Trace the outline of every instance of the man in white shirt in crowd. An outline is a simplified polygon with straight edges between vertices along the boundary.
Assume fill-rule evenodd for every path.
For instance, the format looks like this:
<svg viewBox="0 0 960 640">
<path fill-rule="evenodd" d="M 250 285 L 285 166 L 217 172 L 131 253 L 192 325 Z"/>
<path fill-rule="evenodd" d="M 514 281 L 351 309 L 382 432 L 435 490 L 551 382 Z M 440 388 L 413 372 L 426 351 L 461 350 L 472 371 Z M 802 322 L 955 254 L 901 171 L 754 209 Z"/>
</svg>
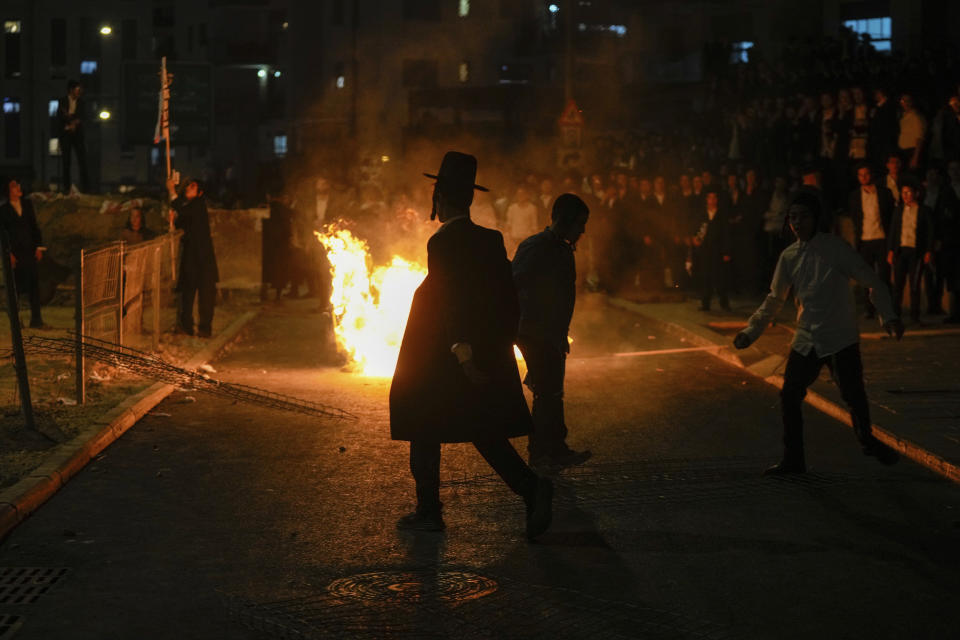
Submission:
<svg viewBox="0 0 960 640">
<path fill-rule="evenodd" d="M 890 269 L 887 260 L 887 233 L 889 229 L 894 205 L 890 191 L 886 188 L 878 187 L 873 183 L 872 174 L 867 163 L 862 163 L 857 171 L 858 188 L 851 193 L 848 203 L 848 211 L 854 225 L 856 247 L 862 257 L 870 267 L 874 269 L 883 282 L 890 283 Z M 866 316 L 870 318 L 874 317 L 875 309 L 867 296 L 866 303 Z"/>
<path fill-rule="evenodd" d="M 882 443 L 872 434 L 868 401 L 864 387 L 855 304 L 849 285 L 851 278 L 871 290 L 871 296 L 879 310 L 883 327 L 899 340 L 903 333 L 903 325 L 895 314 L 887 286 L 858 254 L 838 236 L 818 230 L 823 211 L 818 195 L 812 190 L 801 188 L 791 199 L 788 209 L 788 220 L 797 240 L 783 251 L 777 264 L 769 294 L 748 322 L 748 326 L 734 338 L 734 347 L 744 349 L 757 340 L 771 320 L 775 318 L 790 291 L 794 292 L 798 311 L 795 335 L 787 362 L 781 394 L 781 405 L 784 428 L 784 453 L 782 461 L 766 470 L 767 476 L 806 472 L 803 438 L 802 405 L 807 389 L 818 377 L 823 365 L 828 366 L 851 412 L 853 428 L 865 455 L 875 456 L 882 464 L 893 464 L 900 458 L 896 452 Z"/>
<path fill-rule="evenodd" d="M 919 186 L 914 180 L 905 180 L 901 188 L 902 196 L 902 203 L 894 212 L 889 239 L 888 263 L 892 266 L 894 274 L 893 303 L 895 312 L 900 315 L 904 289 L 909 283 L 911 320 L 915 323 L 920 323 L 921 282 L 924 268 L 931 263 L 933 256 L 932 251 L 934 219 L 932 211 L 925 205 L 918 202 Z"/>
<path fill-rule="evenodd" d="M 528 237 L 538 232 L 539 212 L 537 205 L 532 202 L 529 192 L 525 186 L 519 186 L 516 192 L 514 201 L 509 206 L 506 211 L 505 238 L 508 256 L 512 255 L 520 243 Z"/>
<path fill-rule="evenodd" d="M 900 101 L 903 113 L 900 119 L 900 130 L 898 140 L 898 146 L 905 162 L 914 170 L 920 168 L 920 161 L 926 137 L 927 123 L 923 115 L 916 110 L 912 96 L 908 94 L 902 94 Z"/>
</svg>

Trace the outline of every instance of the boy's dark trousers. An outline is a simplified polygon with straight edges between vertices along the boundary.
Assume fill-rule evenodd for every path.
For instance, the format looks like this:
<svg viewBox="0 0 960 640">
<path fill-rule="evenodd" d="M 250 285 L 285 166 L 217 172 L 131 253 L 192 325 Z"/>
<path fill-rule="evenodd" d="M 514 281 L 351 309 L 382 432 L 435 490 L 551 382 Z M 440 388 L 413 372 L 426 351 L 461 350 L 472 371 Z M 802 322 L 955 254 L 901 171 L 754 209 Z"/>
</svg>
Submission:
<svg viewBox="0 0 960 640">
<path fill-rule="evenodd" d="M 843 399 L 849 407 L 855 434 L 858 440 L 865 449 L 873 448 L 879 443 L 872 434 L 869 407 L 864 385 L 862 363 L 858 342 L 830 356 L 820 357 L 813 348 L 806 356 L 792 349 L 787 360 L 781 397 L 781 405 L 784 429 L 784 461 L 790 464 L 804 464 L 803 425 L 801 409 L 808 387 L 816 381 L 823 366 L 827 366 L 839 388 Z"/>
</svg>

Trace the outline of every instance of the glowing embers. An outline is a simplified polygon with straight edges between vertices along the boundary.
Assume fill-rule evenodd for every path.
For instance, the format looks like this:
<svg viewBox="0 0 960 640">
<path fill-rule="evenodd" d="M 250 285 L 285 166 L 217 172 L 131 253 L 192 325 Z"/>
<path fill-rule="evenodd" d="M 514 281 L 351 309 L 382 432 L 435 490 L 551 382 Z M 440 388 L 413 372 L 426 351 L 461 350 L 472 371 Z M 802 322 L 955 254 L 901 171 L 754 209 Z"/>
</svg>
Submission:
<svg viewBox="0 0 960 640">
<path fill-rule="evenodd" d="M 497 582 L 489 578 L 468 572 L 445 570 L 417 570 L 413 571 L 385 571 L 360 574 L 335 580 L 329 584 L 327 589 L 330 594 L 336 597 L 373 601 L 402 602 L 431 602 L 435 601 L 455 603 L 479 599 L 494 593 L 499 589 Z"/>
<path fill-rule="evenodd" d="M 368 376 L 392 376 L 396 362 L 414 292 L 426 276 L 426 269 L 394 255 L 389 265 L 373 267 L 367 244 L 347 230 L 334 224 L 315 234 L 325 249 L 331 266 L 332 284 L 331 303 L 333 308 L 335 333 L 339 347 L 346 352 L 356 372 Z"/>
</svg>

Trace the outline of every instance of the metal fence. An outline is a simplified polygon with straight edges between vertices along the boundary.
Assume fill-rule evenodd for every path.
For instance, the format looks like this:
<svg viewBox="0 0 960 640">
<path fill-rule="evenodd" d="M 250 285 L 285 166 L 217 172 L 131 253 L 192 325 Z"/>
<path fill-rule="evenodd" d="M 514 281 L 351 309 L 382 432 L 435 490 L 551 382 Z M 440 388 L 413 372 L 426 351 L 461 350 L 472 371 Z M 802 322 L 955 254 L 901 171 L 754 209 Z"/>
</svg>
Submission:
<svg viewBox="0 0 960 640">
<path fill-rule="evenodd" d="M 76 331 L 78 335 L 106 339 L 120 345 L 142 347 L 144 334 L 151 334 L 152 349 L 158 349 L 161 329 L 161 312 L 176 280 L 176 260 L 181 230 L 142 243 L 130 244 L 121 241 L 93 249 L 81 250 L 79 263 L 76 302 Z M 85 363 L 82 348 L 78 346 L 76 357 L 78 403 L 85 399 Z M 145 328 L 145 311 L 149 311 L 149 326 Z"/>
</svg>

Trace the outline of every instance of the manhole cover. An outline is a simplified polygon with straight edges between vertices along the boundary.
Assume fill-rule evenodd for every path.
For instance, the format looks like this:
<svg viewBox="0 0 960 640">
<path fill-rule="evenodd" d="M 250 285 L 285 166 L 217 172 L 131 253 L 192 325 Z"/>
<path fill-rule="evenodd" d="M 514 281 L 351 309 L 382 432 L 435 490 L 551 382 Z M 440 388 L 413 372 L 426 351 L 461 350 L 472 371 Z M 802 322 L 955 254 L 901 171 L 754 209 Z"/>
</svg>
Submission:
<svg viewBox="0 0 960 640">
<path fill-rule="evenodd" d="M 15 605 L 32 604 L 47 593 L 52 587 L 66 575 L 68 568 L 8 567 L 0 567 L 0 604 Z"/>
<path fill-rule="evenodd" d="M 6 640 L 12 637 L 17 630 L 22 626 L 24 620 L 22 616 L 4 614 L 0 614 L 0 640 Z"/>
<path fill-rule="evenodd" d="M 389 601 L 416 602 L 425 600 L 453 603 L 475 600 L 494 593 L 498 588 L 497 581 L 472 573 L 460 571 L 386 571 L 365 573 L 334 580 L 328 587 L 328 591 L 332 596 L 382 602 Z"/>
</svg>

